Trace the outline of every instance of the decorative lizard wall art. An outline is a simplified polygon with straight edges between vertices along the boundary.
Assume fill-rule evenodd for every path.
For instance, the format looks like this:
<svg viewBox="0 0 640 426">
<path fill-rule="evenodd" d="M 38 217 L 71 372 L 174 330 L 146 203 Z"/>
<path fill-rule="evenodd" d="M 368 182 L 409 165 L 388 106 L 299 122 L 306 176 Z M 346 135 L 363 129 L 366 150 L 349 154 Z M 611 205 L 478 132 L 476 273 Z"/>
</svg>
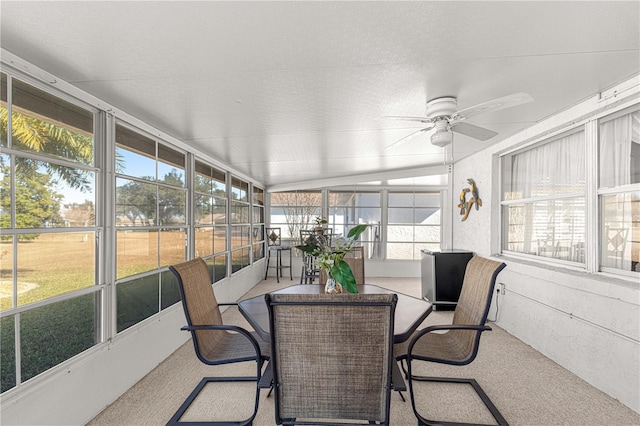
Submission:
<svg viewBox="0 0 640 426">
<path fill-rule="evenodd" d="M 470 178 L 466 180 L 470 184 L 470 188 L 463 188 L 460 195 L 460 203 L 457 205 L 460 209 L 460 215 L 462 215 L 462 221 L 465 221 L 468 217 L 471 210 L 474 205 L 476 210 L 479 210 L 479 207 L 482 206 L 482 201 L 479 196 L 478 190 L 475 181 Z M 466 197 L 469 192 L 471 193 L 471 198 L 467 201 Z"/>
</svg>

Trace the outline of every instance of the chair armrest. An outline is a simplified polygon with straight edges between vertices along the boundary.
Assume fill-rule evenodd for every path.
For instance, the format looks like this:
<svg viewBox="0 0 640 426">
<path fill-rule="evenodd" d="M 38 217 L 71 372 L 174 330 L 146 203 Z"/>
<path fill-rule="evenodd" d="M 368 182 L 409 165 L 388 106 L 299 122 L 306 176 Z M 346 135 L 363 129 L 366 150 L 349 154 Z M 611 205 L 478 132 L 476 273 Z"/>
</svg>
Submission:
<svg viewBox="0 0 640 426">
<path fill-rule="evenodd" d="M 263 358 L 259 344 L 251 332 L 241 327 L 233 325 L 228 325 L 222 324 L 214 325 L 208 324 L 210 325 L 188 325 L 181 327 L 181 330 L 186 331 L 194 332 L 200 330 L 224 330 L 237 332 L 245 337 L 250 341 L 254 348 L 256 352 L 258 359 Z"/>
<path fill-rule="evenodd" d="M 434 307 L 442 306 L 443 307 L 455 307 L 455 306 L 457 302 L 452 302 L 434 301 L 430 301 Z"/>
<path fill-rule="evenodd" d="M 454 324 L 448 325 L 436 325 L 427 327 L 423 329 L 419 330 L 416 336 L 425 334 L 429 332 L 441 330 L 447 330 L 464 329 L 469 330 L 488 331 L 492 331 L 491 327 L 484 325 L 476 325 Z"/>
<path fill-rule="evenodd" d="M 474 330 L 479 332 L 488 331 L 492 331 L 491 327 L 484 325 L 474 325 L 452 324 L 450 325 L 436 325 L 427 327 L 418 331 L 411 341 L 408 347 L 407 352 L 408 354 L 412 353 L 413 348 L 416 342 L 424 335 L 434 331 L 449 330 Z"/>
</svg>

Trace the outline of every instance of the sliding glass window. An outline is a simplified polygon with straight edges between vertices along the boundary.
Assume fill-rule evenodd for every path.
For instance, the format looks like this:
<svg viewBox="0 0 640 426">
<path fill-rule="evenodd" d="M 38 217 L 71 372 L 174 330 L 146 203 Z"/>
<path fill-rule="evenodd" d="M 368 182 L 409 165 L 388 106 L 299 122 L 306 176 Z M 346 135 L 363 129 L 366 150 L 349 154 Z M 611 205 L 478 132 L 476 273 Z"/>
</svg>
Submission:
<svg viewBox="0 0 640 426">
<path fill-rule="evenodd" d="M 253 251 L 252 253 L 253 261 L 264 258 L 265 254 L 265 245 L 264 247 L 265 238 L 264 231 L 265 227 L 264 223 L 265 219 L 264 202 L 264 190 L 253 185 L 252 198 L 252 210 L 253 214 L 252 221 L 252 243 Z"/>
<path fill-rule="evenodd" d="M 599 187 L 598 191 L 600 208 L 599 238 L 600 244 L 599 262 L 601 270 L 620 273 L 637 275 L 640 269 L 640 111 L 637 106 L 603 118 L 599 123 Z"/>
<path fill-rule="evenodd" d="M 116 228 L 116 258 L 117 332 L 122 331 L 179 301 L 179 294 L 173 274 L 166 270 L 167 266 L 184 261 L 186 257 L 186 237 L 187 233 L 186 218 L 185 154 L 168 147 L 136 130 L 119 123 L 116 127 L 115 162 L 116 178 L 115 184 L 116 192 L 115 218 Z"/>
<path fill-rule="evenodd" d="M 202 257 L 208 265 L 212 278 L 212 282 L 217 282 L 227 276 L 227 259 L 228 255 L 227 238 L 228 229 L 227 212 L 227 173 L 223 171 L 196 160 L 195 165 L 194 211 L 195 221 L 195 251 L 196 257 Z"/>
<path fill-rule="evenodd" d="M 94 124 L 97 112 L 70 99 L 62 99 L 63 94 L 45 91 L 10 75 L 1 72 L 0 125 L 0 263 L 0 359 L 0 393 L 13 388 L 100 342 L 101 289 L 97 286 L 98 259 L 101 255 L 98 239 L 104 229 L 96 221 L 96 183 L 101 177 L 100 169 L 95 162 Z"/>
<path fill-rule="evenodd" d="M 231 177 L 231 207 L 230 211 L 231 223 L 231 264 L 232 274 L 249 265 L 250 261 L 251 240 L 250 239 L 251 232 L 250 213 L 250 202 L 249 183 L 236 177 Z"/>
<path fill-rule="evenodd" d="M 576 263 L 584 263 L 584 256 L 586 225 L 586 154 L 585 131 L 581 128 L 551 139 L 524 151 L 505 156 L 502 160 L 503 186 L 502 210 L 503 220 L 503 250 Z"/>
<path fill-rule="evenodd" d="M 439 250 L 441 243 L 441 218 L 440 193 L 402 192 L 388 192 L 387 259 L 421 259 L 421 249 Z"/>
<path fill-rule="evenodd" d="M 277 227 L 281 228 L 281 238 L 284 243 L 292 246 L 298 244 L 300 240 L 300 231 L 311 229 L 315 226 L 315 217 L 322 217 L 322 195 L 321 191 L 292 191 L 288 192 L 275 192 L 270 194 L 270 227 Z M 293 251 L 297 254 L 298 250 Z"/>
<path fill-rule="evenodd" d="M 365 258 L 381 258 L 381 192 L 329 191 L 329 226 L 335 234 L 347 236 L 349 231 L 358 224 L 365 224 L 369 225 L 359 239 L 364 249 Z"/>
</svg>

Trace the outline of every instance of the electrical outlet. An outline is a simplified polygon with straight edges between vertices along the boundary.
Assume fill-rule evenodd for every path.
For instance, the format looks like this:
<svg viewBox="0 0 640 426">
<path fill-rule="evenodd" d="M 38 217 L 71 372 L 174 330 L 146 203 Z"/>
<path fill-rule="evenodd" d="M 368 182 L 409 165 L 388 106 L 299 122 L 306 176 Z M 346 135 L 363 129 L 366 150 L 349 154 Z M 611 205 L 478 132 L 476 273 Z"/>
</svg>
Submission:
<svg viewBox="0 0 640 426">
<path fill-rule="evenodd" d="M 499 283 L 499 285 L 498 292 L 502 294 L 503 296 L 505 293 L 505 284 L 503 283 Z"/>
</svg>

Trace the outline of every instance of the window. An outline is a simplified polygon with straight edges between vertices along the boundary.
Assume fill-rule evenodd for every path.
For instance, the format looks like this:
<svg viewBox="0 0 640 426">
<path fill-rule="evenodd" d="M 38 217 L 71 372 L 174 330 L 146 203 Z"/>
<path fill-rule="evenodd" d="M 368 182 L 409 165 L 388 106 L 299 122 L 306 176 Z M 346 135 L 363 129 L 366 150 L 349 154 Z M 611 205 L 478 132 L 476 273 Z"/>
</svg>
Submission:
<svg viewBox="0 0 640 426">
<path fill-rule="evenodd" d="M 254 186 L 253 188 L 252 207 L 253 211 L 252 224 L 252 233 L 253 261 L 263 258 L 265 255 L 264 238 L 265 240 L 264 229 L 265 214 L 264 209 L 264 190 Z"/>
<path fill-rule="evenodd" d="M 388 197 L 387 259 L 421 259 L 421 249 L 439 250 L 441 239 L 440 235 L 441 223 L 440 193 L 394 192 L 389 192 Z"/>
<path fill-rule="evenodd" d="M 319 191 L 294 191 L 290 192 L 278 192 L 270 194 L 270 227 L 281 227 L 281 237 L 282 241 L 290 245 L 295 245 L 299 243 L 300 235 L 300 230 L 311 229 L 315 224 L 314 218 L 322 216 L 322 193 Z"/>
<path fill-rule="evenodd" d="M 250 256 L 251 242 L 250 237 L 251 233 L 250 214 L 250 202 L 249 183 L 232 176 L 231 183 L 231 258 L 232 274 L 249 265 L 250 261 Z"/>
<path fill-rule="evenodd" d="M 583 126 L 520 152 L 504 155 L 502 159 L 503 192 L 502 201 L 503 228 L 502 247 L 504 251 L 549 258 L 582 266 L 591 272 L 604 271 L 636 276 L 639 271 L 638 262 L 640 255 L 640 109 L 636 106 L 591 121 Z M 597 188 L 597 203 L 588 204 L 588 187 Z M 587 164 L 598 164 L 597 171 L 588 170 Z M 586 128 L 598 129 L 587 134 L 594 136 L 586 137 Z M 588 229 L 598 229 L 597 235 L 590 234 Z M 587 150 L 590 145 L 598 149 Z"/>
<path fill-rule="evenodd" d="M 159 269 L 186 260 L 186 214 L 185 155 L 159 143 L 152 139 L 119 123 L 116 127 L 115 155 L 116 183 L 116 258 L 117 332 L 122 331 L 167 307 L 179 301 L 177 282 L 171 273 Z"/>
<path fill-rule="evenodd" d="M 227 242 L 228 225 L 227 216 L 227 197 L 226 172 L 196 160 L 195 165 L 194 211 L 195 221 L 195 256 L 203 258 L 209 267 L 213 283 L 227 277 L 227 255 L 228 251 Z"/>
<path fill-rule="evenodd" d="M 420 249 L 438 250 L 441 245 L 441 213 L 439 192 L 410 192 L 381 190 L 377 191 L 349 191 L 327 190 L 328 209 L 327 224 L 322 226 L 330 228 L 334 234 L 346 236 L 353 227 L 359 224 L 369 225 L 366 230 L 359 239 L 367 259 L 387 259 L 419 260 L 421 256 Z M 281 227 L 286 236 L 296 235 L 294 245 L 298 243 L 300 229 L 310 229 L 315 227 L 315 217 L 322 217 L 322 191 L 296 192 L 271 193 L 271 226 Z"/>
<path fill-rule="evenodd" d="M 0 391 L 4 392 L 99 343 L 100 337 L 100 290 L 97 286 L 97 265 L 100 254 L 97 239 L 103 228 L 96 221 L 96 183 L 100 175 L 94 159 L 94 111 L 37 88 L 5 73 L 1 73 L 0 122 L 0 229 L 0 287 L 2 294 L 0 301 Z"/>
<path fill-rule="evenodd" d="M 582 129 L 553 139 L 526 151 L 506 156 L 502 159 L 503 169 L 503 212 L 505 235 L 503 250 L 577 262 L 584 262 L 584 250 L 586 226 L 586 161 L 585 134 Z"/>
<path fill-rule="evenodd" d="M 344 236 L 348 235 L 349 230 L 359 224 L 366 224 L 370 225 L 364 233 L 359 238 L 364 249 L 365 258 L 381 258 L 381 196 L 379 192 L 358 192 L 352 191 L 348 192 L 336 191 L 329 192 L 329 228 L 332 228 L 333 232 Z"/>
<path fill-rule="evenodd" d="M 231 181 L 228 172 L 197 161 L 172 145 L 170 141 L 159 139 L 151 128 L 144 131 L 117 119 L 110 133 L 111 116 L 99 105 L 77 100 L 85 97 L 81 91 L 73 91 L 73 96 L 35 80 L 3 62 L 0 80 L 0 393 L 17 391 L 28 380 L 46 380 L 41 373 L 51 369 L 63 369 L 60 364 L 91 348 L 108 345 L 111 339 L 180 301 L 177 282 L 167 266 L 186 260 L 191 248 L 208 263 L 214 282 L 229 276 L 230 240 L 234 242 L 235 271 L 263 255 L 264 190 L 238 179 Z M 114 175 L 105 180 L 105 158 L 113 158 Z M 115 224 L 115 232 L 105 232 L 105 223 Z M 238 238 L 231 238 L 231 224 Z"/>
<path fill-rule="evenodd" d="M 600 250 L 599 257 L 602 270 L 640 272 L 638 264 L 640 257 L 640 191 L 638 187 L 640 180 L 640 111 L 636 107 L 635 110 L 628 110 L 603 118 L 599 124 L 599 195 L 601 220 L 599 230 Z"/>
</svg>

